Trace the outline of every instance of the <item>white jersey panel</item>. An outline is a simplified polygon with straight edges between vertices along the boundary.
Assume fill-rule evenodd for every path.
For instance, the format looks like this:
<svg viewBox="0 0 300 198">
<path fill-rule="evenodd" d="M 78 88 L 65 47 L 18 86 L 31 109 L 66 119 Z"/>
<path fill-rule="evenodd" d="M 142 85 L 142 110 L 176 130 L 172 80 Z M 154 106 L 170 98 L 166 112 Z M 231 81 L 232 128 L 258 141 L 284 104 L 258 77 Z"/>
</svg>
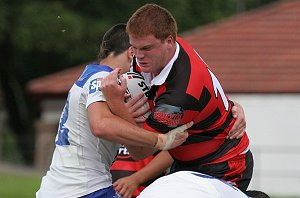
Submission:
<svg viewBox="0 0 300 198">
<path fill-rule="evenodd" d="M 164 198 L 168 197 L 177 198 L 187 197 L 192 198 L 229 198 L 248 198 L 244 193 L 224 181 L 218 179 L 207 175 L 195 172 L 189 171 L 180 171 L 160 178 L 155 181 L 150 185 L 144 189 L 138 197 L 139 198 Z"/>
<path fill-rule="evenodd" d="M 106 101 L 101 91 L 101 79 L 107 75 L 113 70 L 107 66 L 93 65 L 88 65 L 79 79 L 75 83 L 70 90 L 65 106 L 60 119 L 59 127 L 55 142 L 56 146 L 50 168 L 45 177 L 43 177 L 40 189 L 37 193 L 38 198 L 52 197 L 68 198 L 79 197 L 112 185 L 111 176 L 109 168 L 115 157 L 120 146 L 119 144 L 114 143 L 95 137 L 90 129 L 87 117 L 87 108 L 91 103 L 101 101 Z"/>
</svg>

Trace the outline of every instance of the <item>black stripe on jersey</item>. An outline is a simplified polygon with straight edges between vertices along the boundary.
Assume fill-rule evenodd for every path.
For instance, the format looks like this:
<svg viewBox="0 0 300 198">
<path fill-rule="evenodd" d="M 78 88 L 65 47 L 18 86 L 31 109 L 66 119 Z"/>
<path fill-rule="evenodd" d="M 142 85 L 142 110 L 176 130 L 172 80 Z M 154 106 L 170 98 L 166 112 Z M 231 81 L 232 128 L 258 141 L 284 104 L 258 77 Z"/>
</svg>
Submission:
<svg viewBox="0 0 300 198">
<path fill-rule="evenodd" d="M 138 67 L 135 55 L 132 60 L 132 63 L 131 64 L 133 72 L 135 72 L 140 73 L 137 68 Z"/>
<path fill-rule="evenodd" d="M 117 181 L 118 179 L 129 176 L 135 173 L 137 171 L 131 171 L 125 170 L 127 171 L 123 170 L 110 170 L 112 177 L 112 181 L 113 183 Z"/>
<path fill-rule="evenodd" d="M 203 130 L 208 128 L 216 122 L 221 116 L 220 110 L 217 107 L 209 116 L 202 121 L 198 123 L 195 123 L 191 128 L 191 130 Z M 205 135 L 205 136 L 209 134 L 210 134 L 210 132 Z"/>
<path fill-rule="evenodd" d="M 188 110 L 199 111 L 200 107 L 201 109 L 202 107 L 197 99 L 192 96 L 181 91 L 175 90 L 168 90 L 165 92 L 156 99 L 155 103 L 158 104 L 167 104 L 180 107 L 184 109 L 184 110 Z"/>
<path fill-rule="evenodd" d="M 129 155 L 125 156 L 119 156 L 121 157 L 117 156 L 115 160 L 116 161 L 121 161 L 132 162 L 136 162 L 136 160 L 135 160 Z"/>
<path fill-rule="evenodd" d="M 202 91 L 201 94 L 200 99 L 199 97 L 199 102 L 201 105 L 200 109 L 198 110 L 199 112 L 203 110 L 207 105 L 209 102 L 211 98 L 211 95 L 207 88 L 204 86 Z"/>
<path fill-rule="evenodd" d="M 195 134 L 191 134 L 188 138 L 186 142 L 182 144 L 185 145 L 192 144 L 209 140 L 213 139 L 216 136 L 221 133 L 228 127 L 231 122 L 233 118 L 232 114 L 231 113 L 227 116 L 226 120 L 220 127 L 206 131 Z M 212 117 L 212 120 L 211 118 L 210 123 L 206 123 L 204 122 L 209 119 L 207 119 L 202 122 L 194 124 L 190 129 L 191 130 L 201 130 L 206 128 L 209 127 L 204 125 L 206 124 L 210 124 L 209 125 L 209 126 L 214 123 L 216 118 L 213 117 L 216 116 L 216 117 L 220 116 L 220 114 L 219 109 L 217 109 L 208 117 Z M 203 125 L 200 124 L 203 123 Z"/>
<path fill-rule="evenodd" d="M 185 167 L 190 166 L 196 166 L 202 164 L 204 164 L 210 162 L 219 158 L 228 152 L 229 150 L 238 145 L 241 140 L 241 138 L 239 139 L 235 139 L 229 140 L 231 139 L 226 139 L 222 145 L 215 151 L 201 158 L 196 159 L 194 160 L 190 160 L 187 162 L 188 161 L 175 160 L 177 164 L 181 165 Z"/>
<path fill-rule="evenodd" d="M 154 85 L 152 86 L 151 86 L 149 91 L 148 94 L 148 99 L 150 100 L 154 100 L 155 98 L 156 93 L 158 89 L 158 86 Z"/>
</svg>

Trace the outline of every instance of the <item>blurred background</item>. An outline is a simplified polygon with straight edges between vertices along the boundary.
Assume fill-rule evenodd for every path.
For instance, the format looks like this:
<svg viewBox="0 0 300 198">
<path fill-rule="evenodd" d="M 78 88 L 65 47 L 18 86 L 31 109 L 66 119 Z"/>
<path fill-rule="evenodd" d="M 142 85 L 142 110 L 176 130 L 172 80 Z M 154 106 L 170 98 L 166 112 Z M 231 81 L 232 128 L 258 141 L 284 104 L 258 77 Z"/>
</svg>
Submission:
<svg viewBox="0 0 300 198">
<path fill-rule="evenodd" d="M 300 197 L 300 65 L 300 0 L 209 0 L 153 0 L 152 3 L 156 3 L 168 9 L 174 16 L 177 21 L 179 35 L 189 41 L 217 76 L 230 98 L 240 103 L 244 108 L 247 120 L 247 128 L 255 161 L 254 176 L 249 189 L 261 190 L 274 197 L 281 198 L 286 197 L 293 198 Z M 135 10 L 149 1 L 143 0 L 91 0 L 87 1 L 71 0 L 58 1 L 35 0 L 0 0 L 0 198 L 18 198 L 35 197 L 34 193 L 39 187 L 41 178 L 47 170 L 51 160 L 58 121 L 69 89 L 74 81 L 78 78 L 85 65 L 96 60 L 100 42 L 105 31 L 116 23 L 125 23 Z"/>
</svg>

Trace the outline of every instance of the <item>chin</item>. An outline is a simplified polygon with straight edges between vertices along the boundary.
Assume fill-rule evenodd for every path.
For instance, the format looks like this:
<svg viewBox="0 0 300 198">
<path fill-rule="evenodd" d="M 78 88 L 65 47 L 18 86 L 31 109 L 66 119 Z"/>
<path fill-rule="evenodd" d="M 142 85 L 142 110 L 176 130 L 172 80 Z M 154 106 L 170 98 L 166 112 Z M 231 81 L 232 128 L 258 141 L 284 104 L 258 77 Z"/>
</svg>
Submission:
<svg viewBox="0 0 300 198">
<path fill-rule="evenodd" d="M 141 71 L 145 73 L 150 73 L 151 72 L 150 68 L 146 67 L 140 67 Z"/>
</svg>

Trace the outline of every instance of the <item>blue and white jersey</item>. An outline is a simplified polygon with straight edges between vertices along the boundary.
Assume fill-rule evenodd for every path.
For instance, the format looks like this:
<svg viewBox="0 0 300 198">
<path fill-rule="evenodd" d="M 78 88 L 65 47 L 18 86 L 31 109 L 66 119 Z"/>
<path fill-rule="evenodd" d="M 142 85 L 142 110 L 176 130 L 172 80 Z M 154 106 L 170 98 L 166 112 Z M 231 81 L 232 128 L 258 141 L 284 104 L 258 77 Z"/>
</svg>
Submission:
<svg viewBox="0 0 300 198">
<path fill-rule="evenodd" d="M 56 147 L 53 156 L 51 165 L 49 170 L 42 180 L 41 186 L 37 194 L 37 198 L 70 198 L 79 197 L 104 188 L 108 187 L 112 185 L 111 176 L 109 168 L 112 163 L 120 145 L 106 140 L 95 137 L 91 131 L 87 116 L 87 107 L 94 102 L 105 101 L 104 95 L 101 90 L 101 79 L 109 74 L 112 70 L 110 67 L 96 64 L 92 64 L 87 66 L 82 74 L 69 91 L 68 97 L 60 119 L 57 135 L 55 141 Z"/>
<path fill-rule="evenodd" d="M 238 189 L 227 182 L 208 175 L 196 172 L 188 171 L 181 171 L 161 177 L 145 188 L 137 198 L 166 198 L 164 197 L 181 198 L 185 197 L 192 198 L 248 198 L 248 196 Z"/>
</svg>

